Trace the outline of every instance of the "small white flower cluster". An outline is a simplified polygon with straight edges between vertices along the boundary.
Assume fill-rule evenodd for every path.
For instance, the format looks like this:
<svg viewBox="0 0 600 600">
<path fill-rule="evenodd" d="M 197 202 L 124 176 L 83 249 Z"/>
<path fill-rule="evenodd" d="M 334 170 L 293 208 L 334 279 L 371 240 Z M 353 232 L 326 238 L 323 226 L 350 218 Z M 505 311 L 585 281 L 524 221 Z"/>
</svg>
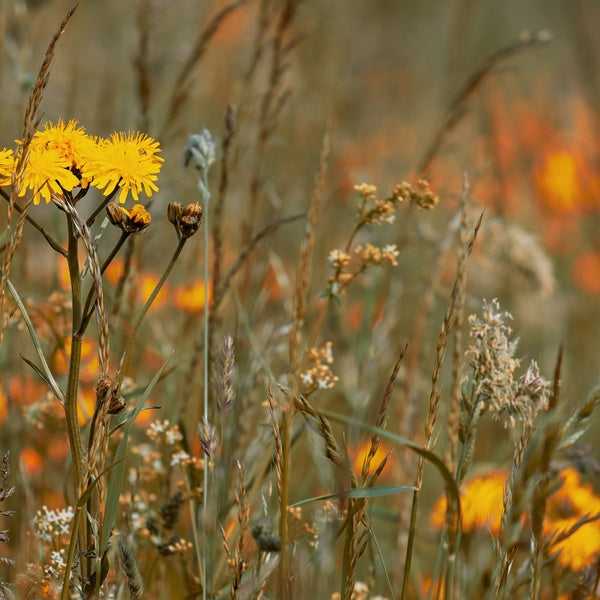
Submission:
<svg viewBox="0 0 600 600">
<path fill-rule="evenodd" d="M 37 538 L 47 542 L 51 542 L 62 536 L 69 536 L 70 530 L 70 525 L 74 516 L 74 512 L 71 506 L 62 509 L 50 510 L 47 506 L 43 506 L 37 513 L 33 520 L 34 534 Z"/>
</svg>

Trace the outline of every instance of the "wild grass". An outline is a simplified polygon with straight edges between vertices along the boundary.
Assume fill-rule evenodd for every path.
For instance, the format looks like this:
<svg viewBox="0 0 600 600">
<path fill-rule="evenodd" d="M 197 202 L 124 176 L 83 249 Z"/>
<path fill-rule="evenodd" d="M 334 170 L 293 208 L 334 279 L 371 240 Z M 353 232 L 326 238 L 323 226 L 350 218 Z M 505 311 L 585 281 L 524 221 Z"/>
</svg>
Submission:
<svg viewBox="0 0 600 600">
<path fill-rule="evenodd" d="M 341 43 L 349 26 L 384 69 L 389 39 L 369 31 L 365 14 L 384 22 L 383 10 L 358 1 L 337 14 L 309 0 L 211 2 L 191 23 L 167 3 L 142 0 L 129 7 L 107 1 L 107 13 L 135 37 L 125 57 L 96 39 L 105 23 L 100 8 L 84 4 L 59 10 L 59 2 L 9 3 L 0 22 L 9 43 L 0 60 L 16 67 L 26 45 L 42 64 L 37 76 L 17 91 L 24 65 L 0 76 L 12 83 L 1 118 L 0 193 L 4 202 L 0 290 L 0 415 L 1 423 L 0 514 L 3 518 L 0 598 L 170 598 L 253 599 L 595 598 L 600 592 L 600 500 L 592 484 L 599 471 L 593 439 L 600 388 L 576 343 L 591 347 L 585 334 L 572 332 L 578 311 L 592 335 L 600 322 L 594 307 L 593 250 L 581 250 L 587 268 L 573 266 L 576 289 L 543 223 L 578 221 L 581 239 L 592 239 L 583 221 L 596 216 L 600 176 L 578 154 L 555 148 L 530 122 L 522 144 L 542 138 L 534 188 L 517 212 L 501 206 L 477 155 L 457 167 L 449 150 L 485 142 L 483 155 L 513 188 L 523 187 L 529 163 L 513 174 L 504 168 L 515 151 L 493 152 L 506 138 L 487 129 L 473 133 L 473 112 L 493 119 L 498 105 L 483 100 L 509 58 L 517 66 L 551 46 L 545 29 L 496 44 L 457 80 L 441 114 L 416 118 L 412 144 L 390 172 L 382 155 L 364 158 L 378 144 L 344 118 L 355 110 L 346 91 L 333 90 L 329 62 L 359 65 L 355 55 L 326 54 L 330 37 Z M 78 98 L 81 63 L 64 59 L 67 50 L 84 52 L 86 42 L 101 51 L 91 60 L 97 75 L 106 67 L 111 96 L 94 116 Z M 375 68 L 357 103 L 376 113 L 381 72 Z M 22 32 L 34 25 L 50 40 L 43 50 Z M 119 63 L 130 60 L 130 82 L 117 86 Z M 417 64 L 401 76 L 416 84 Z M 402 14 L 418 21 L 422 8 Z M 16 144 L 10 134 L 23 122 Z M 355 156 L 345 154 L 354 136 Z"/>
</svg>

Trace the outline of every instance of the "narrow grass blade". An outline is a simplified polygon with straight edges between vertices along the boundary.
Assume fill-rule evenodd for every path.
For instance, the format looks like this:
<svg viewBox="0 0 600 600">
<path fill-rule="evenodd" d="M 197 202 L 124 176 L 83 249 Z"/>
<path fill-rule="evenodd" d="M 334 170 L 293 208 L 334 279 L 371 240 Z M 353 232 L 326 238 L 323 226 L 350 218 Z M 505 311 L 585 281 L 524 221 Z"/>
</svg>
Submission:
<svg viewBox="0 0 600 600">
<path fill-rule="evenodd" d="M 120 441 L 115 452 L 114 463 L 117 463 L 111 474 L 107 490 L 107 496 L 104 520 L 102 524 L 100 539 L 100 548 L 99 555 L 103 556 L 107 549 L 112 529 L 115 523 L 121 490 L 125 472 L 125 463 L 124 458 L 126 457 L 128 441 L 128 435 L 135 420 L 144 407 L 145 403 L 162 374 L 168 363 L 168 358 L 148 385 L 141 397 L 136 408 L 131 414 L 128 421 L 124 426 L 123 436 Z"/>
<path fill-rule="evenodd" d="M 380 437 L 405 446 L 422 456 L 436 467 L 445 481 L 448 492 L 449 499 L 453 500 L 456 508 L 457 522 L 460 523 L 461 516 L 460 499 L 460 495 L 453 476 L 447 468 L 442 459 L 433 452 L 406 438 L 375 426 L 352 418 L 336 412 L 328 411 L 323 410 L 322 413 L 332 420 L 356 427 L 377 435 Z"/>
<path fill-rule="evenodd" d="M 322 495 L 301 500 L 290 505 L 290 507 L 297 507 L 311 502 L 332 499 L 346 499 L 369 498 L 379 497 L 417 490 L 415 486 L 378 486 L 380 487 L 360 488 L 355 488 L 339 492 Z"/>
<path fill-rule="evenodd" d="M 369 527 L 369 533 L 371 534 L 376 551 L 387 583 L 390 596 L 391 600 L 395 600 L 395 595 L 393 589 L 392 583 L 390 579 L 388 571 L 386 567 L 384 558 L 382 550 L 375 533 L 372 527 Z"/>
<path fill-rule="evenodd" d="M 12 284 L 10 280 L 7 280 L 7 286 L 22 315 L 24 321 L 26 325 L 42 367 L 36 370 L 39 374 L 43 373 L 45 377 L 42 378 L 49 384 L 50 388 L 59 401 L 65 404 L 65 398 L 48 365 L 44 355 L 34 327 L 23 303 L 18 293 Z M 33 365 L 30 361 L 26 361 L 31 365 Z"/>
</svg>

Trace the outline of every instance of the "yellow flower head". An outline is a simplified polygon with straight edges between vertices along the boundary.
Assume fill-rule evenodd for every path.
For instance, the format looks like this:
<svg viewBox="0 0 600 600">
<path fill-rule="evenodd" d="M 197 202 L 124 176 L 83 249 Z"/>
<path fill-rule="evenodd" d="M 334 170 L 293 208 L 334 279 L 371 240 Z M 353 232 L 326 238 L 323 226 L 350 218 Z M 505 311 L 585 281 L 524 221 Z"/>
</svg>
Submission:
<svg viewBox="0 0 600 600">
<path fill-rule="evenodd" d="M 44 150 L 52 149 L 57 151 L 62 158 L 68 161 L 70 168 L 75 169 L 80 172 L 95 150 L 96 145 L 94 139 L 86 134 L 84 128 L 79 126 L 75 120 L 69 120 L 66 124 L 61 118 L 56 125 L 47 122 L 43 131 L 36 132 L 31 143 L 31 148 Z M 83 181 L 83 186 L 87 183 Z"/>
<path fill-rule="evenodd" d="M 36 145 L 31 145 L 29 149 L 28 158 L 23 179 L 23 184 L 18 194 L 23 197 L 28 189 L 33 190 L 33 202 L 37 205 L 42 197 L 48 204 L 51 199 L 51 192 L 62 195 L 63 190 L 70 191 L 80 183 L 78 179 L 70 169 L 70 161 L 62 156 L 59 150 L 52 148 L 44 149 Z"/>
<path fill-rule="evenodd" d="M 99 140 L 97 150 L 84 167 L 82 175 L 90 179 L 92 184 L 99 189 L 106 195 L 111 194 L 117 186 L 121 188 L 119 195 L 119 202 L 124 203 L 130 190 L 135 201 L 139 201 L 139 193 L 143 191 L 148 196 L 159 189 L 155 184 L 163 159 L 157 155 L 160 151 L 159 143 L 146 135 L 139 133 L 135 134 L 122 132 L 113 134 L 109 140 Z"/>
<path fill-rule="evenodd" d="M 592 487 L 582 482 L 579 472 L 573 468 L 568 468 L 561 471 L 562 486 L 550 497 L 548 505 L 548 515 L 544 522 L 543 529 L 545 537 L 553 536 L 550 552 L 559 552 L 557 559 L 561 565 L 574 571 L 578 571 L 594 563 L 600 554 L 600 521 L 596 520 L 582 524 L 569 535 L 568 532 L 575 527 L 580 519 L 586 516 L 592 517 L 600 513 L 600 497 L 596 496 Z M 568 534 L 564 539 L 559 539 L 563 534 Z"/>
<path fill-rule="evenodd" d="M 579 571 L 596 562 L 600 552 L 600 525 L 598 521 L 593 521 L 582 525 L 565 538 L 551 544 L 551 552 L 559 552 L 557 559 L 561 566 L 575 571 Z M 576 526 L 580 518 L 579 516 L 571 516 L 571 517 L 554 520 L 544 523 L 544 533 L 548 536 L 552 534 L 559 536 L 567 533 Z"/>
<path fill-rule="evenodd" d="M 479 529 L 487 528 L 495 535 L 499 534 L 503 511 L 503 497 L 507 476 L 505 471 L 495 471 L 489 474 L 471 479 L 464 486 L 461 492 L 462 530 L 466 533 Z M 445 522 L 446 506 L 446 497 L 444 496 L 438 500 L 430 517 L 431 524 L 440 529 Z"/>
<path fill-rule="evenodd" d="M 12 174 L 14 167 L 14 155 L 12 150 L 4 148 L 0 152 L 0 186 L 3 186 L 11 184 Z"/>
</svg>

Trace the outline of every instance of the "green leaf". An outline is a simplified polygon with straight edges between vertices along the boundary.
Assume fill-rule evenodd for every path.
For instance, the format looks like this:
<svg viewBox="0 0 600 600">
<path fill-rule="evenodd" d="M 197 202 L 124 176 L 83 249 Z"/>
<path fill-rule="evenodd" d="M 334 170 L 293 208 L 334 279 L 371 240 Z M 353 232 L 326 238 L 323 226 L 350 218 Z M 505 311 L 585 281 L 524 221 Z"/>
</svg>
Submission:
<svg viewBox="0 0 600 600">
<path fill-rule="evenodd" d="M 115 452 L 114 460 L 115 466 L 110 476 L 108 485 L 104 520 L 102 526 L 100 537 L 100 548 L 99 555 L 103 556 L 107 549 L 112 529 L 116 520 L 117 511 L 125 472 L 125 459 L 127 451 L 128 439 L 128 435 L 135 420 L 144 407 L 144 405 L 161 376 L 170 359 L 167 359 L 148 385 L 141 397 L 136 408 L 131 414 L 124 426 L 123 436 L 120 441 Z"/>
<path fill-rule="evenodd" d="M 41 369 L 36 367 L 35 369 L 38 374 L 44 373 L 43 378 L 48 384 L 54 394 L 60 402 L 65 403 L 65 398 L 63 393 L 55 379 L 48 365 L 43 353 L 42 348 L 33 325 L 25 307 L 18 293 L 8 278 L 7 281 L 7 286 L 21 313 L 28 330 L 41 364 Z M 32 365 L 34 364 L 27 360 L 28 364 Z"/>
<path fill-rule="evenodd" d="M 378 486 L 380 487 L 355 488 L 339 492 L 322 495 L 301 500 L 290 505 L 290 507 L 297 507 L 315 501 L 345 498 L 349 499 L 381 497 L 405 492 L 414 491 L 418 488 L 414 486 Z"/>
</svg>

